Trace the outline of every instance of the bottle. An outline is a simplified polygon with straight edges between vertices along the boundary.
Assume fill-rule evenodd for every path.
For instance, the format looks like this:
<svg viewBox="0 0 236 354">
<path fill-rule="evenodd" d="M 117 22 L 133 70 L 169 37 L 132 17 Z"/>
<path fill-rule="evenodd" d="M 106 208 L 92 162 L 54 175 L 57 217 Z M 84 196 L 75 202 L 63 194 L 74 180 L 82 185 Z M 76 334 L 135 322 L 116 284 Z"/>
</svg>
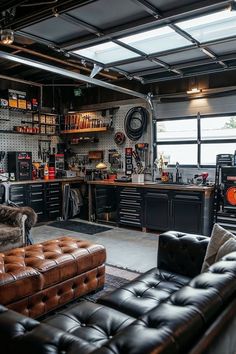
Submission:
<svg viewBox="0 0 236 354">
<path fill-rule="evenodd" d="M 49 178 L 49 173 L 48 164 L 46 163 L 44 167 L 44 180 L 48 180 Z"/>
</svg>

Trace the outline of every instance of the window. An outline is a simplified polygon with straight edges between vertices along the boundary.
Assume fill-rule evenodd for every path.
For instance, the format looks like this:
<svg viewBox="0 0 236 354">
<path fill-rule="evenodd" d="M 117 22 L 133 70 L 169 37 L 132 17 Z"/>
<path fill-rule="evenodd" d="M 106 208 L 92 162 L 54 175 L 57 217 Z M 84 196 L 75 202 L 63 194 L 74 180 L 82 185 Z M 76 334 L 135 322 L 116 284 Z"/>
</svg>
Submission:
<svg viewBox="0 0 236 354">
<path fill-rule="evenodd" d="M 163 120 L 157 122 L 156 127 L 157 156 L 163 155 L 165 161 L 170 165 L 175 165 L 178 161 L 181 165 L 194 166 L 198 165 L 203 166 L 211 166 L 215 165 L 216 159 L 216 155 L 222 153 L 233 153 L 236 149 L 236 114 L 231 115 L 206 117 L 200 116 L 192 118 Z"/>
<path fill-rule="evenodd" d="M 236 18 L 236 11 L 223 10 L 218 12 L 207 15 L 201 16 L 188 20 L 176 23 L 176 25 L 188 33 L 194 38 L 198 40 L 199 42 L 203 43 L 217 39 L 230 37 L 235 36 L 236 32 L 236 28 L 235 24 Z"/>
<path fill-rule="evenodd" d="M 115 43 L 111 42 L 107 42 L 105 43 L 86 48 L 74 51 L 74 53 L 98 62 L 105 64 L 131 58 L 138 57 L 139 55 Z"/>
<path fill-rule="evenodd" d="M 118 40 L 131 46 L 136 49 L 140 50 L 147 54 L 156 53 L 162 52 L 167 50 L 174 49 L 182 47 L 191 46 L 192 44 L 191 42 L 180 35 L 168 26 L 164 26 L 156 29 L 129 36 L 121 38 Z"/>
</svg>

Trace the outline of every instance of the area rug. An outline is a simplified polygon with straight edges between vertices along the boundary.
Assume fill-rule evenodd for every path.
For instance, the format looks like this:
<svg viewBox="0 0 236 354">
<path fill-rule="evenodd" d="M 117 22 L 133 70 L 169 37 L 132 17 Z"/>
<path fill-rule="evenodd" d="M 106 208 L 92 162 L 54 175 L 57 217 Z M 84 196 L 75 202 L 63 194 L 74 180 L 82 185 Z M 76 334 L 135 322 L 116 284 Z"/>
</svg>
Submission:
<svg viewBox="0 0 236 354">
<path fill-rule="evenodd" d="M 85 234 L 92 235 L 107 231 L 112 229 L 109 227 L 96 225 L 92 224 L 69 220 L 65 221 L 56 221 L 49 224 L 47 226 L 73 231 Z"/>
</svg>

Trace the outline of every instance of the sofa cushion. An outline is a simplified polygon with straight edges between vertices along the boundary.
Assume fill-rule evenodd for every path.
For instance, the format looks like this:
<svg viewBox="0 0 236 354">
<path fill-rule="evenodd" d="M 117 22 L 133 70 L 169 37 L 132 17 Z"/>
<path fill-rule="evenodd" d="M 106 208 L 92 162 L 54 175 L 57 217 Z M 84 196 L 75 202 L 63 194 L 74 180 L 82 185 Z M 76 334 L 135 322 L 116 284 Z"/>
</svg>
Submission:
<svg viewBox="0 0 236 354">
<path fill-rule="evenodd" d="M 81 339 L 46 324 L 41 324 L 37 321 L 31 319 L 15 312 L 4 308 L 0 305 L 0 325 L 1 329 L 0 333 L 1 349 L 1 354 L 33 354 L 31 353 L 40 354 L 46 354 L 71 353 L 87 354 L 93 351 L 94 347 Z"/>
<path fill-rule="evenodd" d="M 22 238 L 22 231 L 20 227 L 14 227 L 10 225 L 6 224 L 0 223 L 0 246 L 1 252 L 4 252 L 8 250 L 13 248 L 22 246 L 23 239 Z"/>
<path fill-rule="evenodd" d="M 13 226 L 1 223 L 0 224 L 0 242 L 1 242 L 5 240 L 14 239 L 18 239 L 21 235 L 21 231 L 20 227 L 13 227 Z"/>
<path fill-rule="evenodd" d="M 169 231 L 164 233 L 159 236 L 158 266 L 159 269 L 164 269 L 170 272 L 178 273 L 191 278 L 197 275 L 201 272 L 202 265 L 206 251 L 207 246 L 209 241 L 209 237 L 204 236 L 195 234 L 192 234 L 175 231 Z"/>
<path fill-rule="evenodd" d="M 135 319 L 113 309 L 101 305 L 86 301 L 83 301 L 43 321 L 45 323 L 59 329 L 71 334 L 89 343 L 94 349 L 100 347 L 107 342 L 122 330 L 132 323 Z"/>
<path fill-rule="evenodd" d="M 125 285 L 113 292 L 98 299 L 98 303 L 114 308 L 130 316 L 137 318 L 158 305 L 171 296 L 172 293 L 179 289 L 190 281 L 190 278 L 171 273 L 154 268 L 138 277 L 133 281 Z"/>
<path fill-rule="evenodd" d="M 208 270 L 209 266 L 215 263 L 217 258 L 217 254 L 221 246 L 230 239 L 232 239 L 236 240 L 236 236 L 226 230 L 216 223 L 213 228 L 211 235 L 210 240 L 208 244 L 204 260 L 202 266 L 201 272 L 204 272 Z M 234 249 L 231 250 L 234 251 Z"/>
<path fill-rule="evenodd" d="M 141 317 L 112 339 L 106 344 L 106 348 L 102 348 L 96 351 L 96 354 L 122 354 L 126 353 L 133 354 L 180 354 L 187 353 L 187 349 L 199 333 L 202 333 L 204 329 L 204 322 L 199 313 L 191 306 L 174 305 L 167 303 L 162 303 L 154 309 L 150 311 L 145 315 Z"/>
</svg>

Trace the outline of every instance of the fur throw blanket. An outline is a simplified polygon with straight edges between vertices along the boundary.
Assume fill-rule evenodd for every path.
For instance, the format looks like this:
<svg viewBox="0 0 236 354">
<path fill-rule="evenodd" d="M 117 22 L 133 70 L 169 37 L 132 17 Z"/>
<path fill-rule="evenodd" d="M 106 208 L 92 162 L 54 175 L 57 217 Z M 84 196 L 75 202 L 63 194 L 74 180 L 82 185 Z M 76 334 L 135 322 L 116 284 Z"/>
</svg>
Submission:
<svg viewBox="0 0 236 354">
<path fill-rule="evenodd" d="M 1 223 L 5 223 L 16 227 L 22 227 L 22 219 L 23 215 L 24 215 L 28 216 L 25 222 L 25 226 L 27 230 L 30 230 L 32 226 L 34 226 L 37 221 L 37 215 L 32 208 L 28 207 L 15 207 L 3 205 L 0 205 L 0 221 Z"/>
</svg>

